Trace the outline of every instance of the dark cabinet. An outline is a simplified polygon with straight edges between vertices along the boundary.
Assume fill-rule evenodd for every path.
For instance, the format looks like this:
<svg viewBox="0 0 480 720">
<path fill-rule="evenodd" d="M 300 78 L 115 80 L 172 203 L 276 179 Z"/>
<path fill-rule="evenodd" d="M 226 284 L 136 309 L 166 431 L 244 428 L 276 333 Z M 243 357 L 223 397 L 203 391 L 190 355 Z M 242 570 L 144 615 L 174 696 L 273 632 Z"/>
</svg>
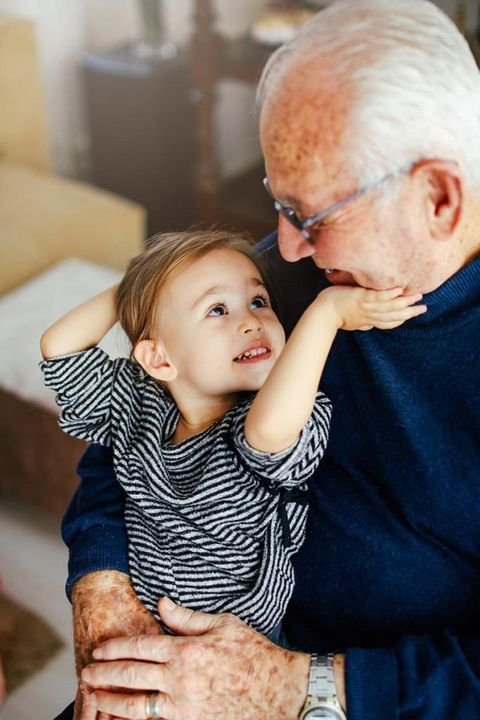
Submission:
<svg viewBox="0 0 480 720">
<path fill-rule="evenodd" d="M 137 56 L 133 47 L 129 45 L 100 53 L 87 55 L 83 60 L 87 113 L 91 142 L 91 179 L 96 185 L 136 201 L 147 209 L 148 235 L 160 231 L 188 228 L 195 219 L 195 164 L 196 154 L 195 111 L 191 98 L 190 62 L 185 54 L 167 60 L 159 59 L 148 60 Z"/>
</svg>

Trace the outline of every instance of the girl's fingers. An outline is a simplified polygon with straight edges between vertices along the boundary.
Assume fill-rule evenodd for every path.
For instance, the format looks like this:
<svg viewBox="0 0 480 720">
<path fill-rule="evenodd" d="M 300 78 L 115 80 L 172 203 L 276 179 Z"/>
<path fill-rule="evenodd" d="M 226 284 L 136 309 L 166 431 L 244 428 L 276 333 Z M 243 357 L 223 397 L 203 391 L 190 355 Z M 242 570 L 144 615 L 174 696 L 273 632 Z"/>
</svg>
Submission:
<svg viewBox="0 0 480 720">
<path fill-rule="evenodd" d="M 354 323 L 350 324 L 350 329 L 369 330 L 374 327 L 380 329 L 392 329 L 401 325 L 408 320 L 423 314 L 427 311 L 427 307 L 423 305 L 419 306 L 408 307 L 401 310 L 397 309 L 388 313 L 366 313 Z"/>
<path fill-rule="evenodd" d="M 376 324 L 379 322 L 388 322 L 397 320 L 400 321 L 404 321 L 423 314 L 427 311 L 427 306 L 423 305 L 416 305 L 414 306 L 410 306 L 402 309 L 397 308 L 390 311 L 365 313 L 365 318 L 366 322 L 370 322 Z"/>
<path fill-rule="evenodd" d="M 379 329 L 390 329 L 401 325 L 408 320 L 419 315 L 423 314 L 424 310 L 419 312 L 416 308 L 414 312 L 405 312 L 400 314 L 396 314 L 392 316 L 384 316 L 374 322 L 374 326 Z"/>
<path fill-rule="evenodd" d="M 369 290 L 359 289 L 363 295 L 363 302 L 368 303 L 372 303 L 385 302 L 397 298 L 402 295 L 404 289 L 398 287 L 385 290 Z"/>
<path fill-rule="evenodd" d="M 415 294 L 417 295 L 404 296 L 383 300 L 369 301 L 365 300 L 362 305 L 367 312 L 388 312 L 397 309 L 401 309 L 412 306 L 419 302 L 423 298 L 422 294 Z"/>
<path fill-rule="evenodd" d="M 376 323 L 374 327 L 381 330 L 386 330 L 393 329 L 402 325 L 405 321 L 406 320 L 402 320 L 400 321 L 382 322 Z"/>
</svg>

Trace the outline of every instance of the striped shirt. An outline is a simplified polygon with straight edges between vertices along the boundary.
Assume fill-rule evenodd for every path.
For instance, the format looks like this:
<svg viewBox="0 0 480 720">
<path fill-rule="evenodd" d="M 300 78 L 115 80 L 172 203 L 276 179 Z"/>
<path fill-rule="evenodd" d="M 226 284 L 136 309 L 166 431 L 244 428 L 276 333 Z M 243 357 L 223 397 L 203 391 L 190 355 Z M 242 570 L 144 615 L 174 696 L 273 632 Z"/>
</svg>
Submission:
<svg viewBox="0 0 480 720">
<path fill-rule="evenodd" d="M 254 396 L 250 393 L 208 429 L 177 444 L 170 443 L 180 414 L 170 395 L 135 363 L 125 358 L 112 360 L 99 347 L 87 351 L 54 358 L 41 363 L 47 385 L 56 391 L 61 412 L 59 424 L 68 433 L 84 440 L 112 446 L 116 476 L 126 492 L 125 518 L 129 542 L 130 573 L 137 595 L 158 619 L 157 603 L 160 596 L 167 595 L 184 606 L 209 612 L 232 612 L 261 632 L 268 633 L 280 622 L 292 593 L 294 580 L 291 558 L 303 542 L 307 510 L 306 481 L 318 465 L 325 449 L 332 406 L 323 393 L 318 393 L 312 414 L 296 443 L 288 449 L 274 454 L 257 451 L 247 444 L 243 431 L 245 418 Z"/>
</svg>

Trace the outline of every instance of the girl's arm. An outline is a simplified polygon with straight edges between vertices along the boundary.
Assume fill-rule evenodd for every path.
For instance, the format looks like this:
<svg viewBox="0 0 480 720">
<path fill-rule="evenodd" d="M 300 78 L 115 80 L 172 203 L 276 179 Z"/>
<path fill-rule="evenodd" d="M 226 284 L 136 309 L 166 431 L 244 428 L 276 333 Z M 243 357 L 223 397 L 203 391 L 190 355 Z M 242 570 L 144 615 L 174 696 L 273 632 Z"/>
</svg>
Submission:
<svg viewBox="0 0 480 720">
<path fill-rule="evenodd" d="M 413 305 L 421 299 L 421 295 L 403 296 L 401 287 L 385 291 L 367 290 L 359 287 L 333 286 L 321 292 L 306 310 L 295 327 L 282 353 L 263 386 L 258 392 L 245 421 L 245 437 L 252 447 L 265 452 L 279 452 L 291 446 L 296 440 L 312 412 L 318 387 L 328 355 L 338 330 L 368 330 L 372 328 L 388 329 L 399 326 L 406 320 L 421 314 L 427 309 L 424 305 Z"/>
<path fill-rule="evenodd" d="M 40 344 L 42 355 L 46 359 L 84 350 L 97 345 L 115 323 L 117 319 L 116 304 L 116 291 L 118 286 L 114 286 L 95 296 L 66 314 L 46 330 L 41 338 Z"/>
</svg>

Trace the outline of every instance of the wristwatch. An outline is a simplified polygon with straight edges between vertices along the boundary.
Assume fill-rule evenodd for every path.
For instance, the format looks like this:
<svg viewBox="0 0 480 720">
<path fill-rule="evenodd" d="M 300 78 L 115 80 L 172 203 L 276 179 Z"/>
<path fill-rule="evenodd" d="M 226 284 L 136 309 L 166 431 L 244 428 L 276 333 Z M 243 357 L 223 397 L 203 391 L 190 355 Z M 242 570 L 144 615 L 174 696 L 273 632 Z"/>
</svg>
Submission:
<svg viewBox="0 0 480 720">
<path fill-rule="evenodd" d="M 299 716 L 299 720 L 346 720 L 346 716 L 337 698 L 334 677 L 334 658 L 333 654 L 322 656 L 312 653 L 311 658 L 307 698 Z"/>
</svg>

